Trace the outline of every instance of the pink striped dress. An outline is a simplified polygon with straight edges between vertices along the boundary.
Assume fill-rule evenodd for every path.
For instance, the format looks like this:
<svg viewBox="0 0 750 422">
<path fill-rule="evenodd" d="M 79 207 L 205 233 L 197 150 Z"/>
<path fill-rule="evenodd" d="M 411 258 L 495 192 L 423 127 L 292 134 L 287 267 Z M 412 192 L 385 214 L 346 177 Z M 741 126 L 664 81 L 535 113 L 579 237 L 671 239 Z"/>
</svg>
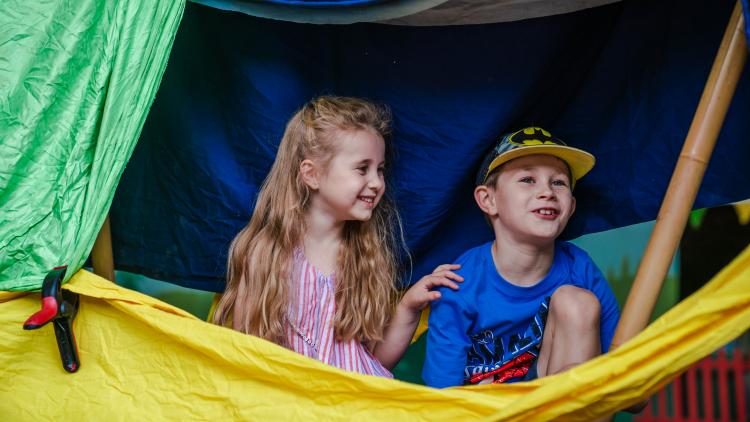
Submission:
<svg viewBox="0 0 750 422">
<path fill-rule="evenodd" d="M 324 275 L 308 262 L 300 248 L 294 251 L 292 276 L 293 286 L 290 312 L 286 336 L 287 342 L 291 349 L 304 355 L 345 370 L 390 378 L 394 377 L 367 349 L 364 344 L 356 340 L 344 341 L 337 341 L 334 336 L 333 323 L 335 309 L 334 294 L 334 275 Z"/>
</svg>

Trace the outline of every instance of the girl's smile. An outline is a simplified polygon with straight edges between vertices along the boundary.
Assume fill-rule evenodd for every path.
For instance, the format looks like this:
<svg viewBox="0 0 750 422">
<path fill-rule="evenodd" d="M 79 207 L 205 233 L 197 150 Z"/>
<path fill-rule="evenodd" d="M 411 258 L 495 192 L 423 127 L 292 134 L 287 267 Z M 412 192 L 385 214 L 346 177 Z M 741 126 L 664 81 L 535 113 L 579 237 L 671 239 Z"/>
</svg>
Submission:
<svg viewBox="0 0 750 422">
<path fill-rule="evenodd" d="M 358 199 L 364 202 L 365 202 L 366 206 L 373 207 L 376 205 L 375 200 L 377 197 L 373 195 L 374 196 L 359 196 Z"/>
</svg>

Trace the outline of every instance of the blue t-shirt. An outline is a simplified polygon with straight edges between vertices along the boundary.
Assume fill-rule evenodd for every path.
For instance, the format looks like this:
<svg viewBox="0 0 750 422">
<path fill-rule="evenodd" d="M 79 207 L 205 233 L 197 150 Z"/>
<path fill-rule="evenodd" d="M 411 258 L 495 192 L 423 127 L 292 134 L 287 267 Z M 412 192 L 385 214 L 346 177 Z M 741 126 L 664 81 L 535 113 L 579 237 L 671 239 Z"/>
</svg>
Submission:
<svg viewBox="0 0 750 422">
<path fill-rule="evenodd" d="M 469 250 L 454 263 L 462 265 L 457 272 L 465 279 L 457 291 L 447 288 L 440 288 L 441 298 L 431 304 L 426 356 L 423 368 L 423 378 L 428 386 L 445 387 L 467 384 L 487 373 L 501 369 L 529 356 L 528 348 L 538 344 L 541 334 L 538 323 L 546 317 L 546 301 L 561 285 L 572 285 L 594 292 L 601 305 L 600 335 L 602 352 L 607 352 L 619 318 L 619 309 L 615 298 L 606 280 L 585 251 L 570 243 L 556 242 L 553 262 L 547 276 L 533 286 L 523 287 L 509 283 L 497 272 L 492 255 L 492 241 Z"/>
</svg>

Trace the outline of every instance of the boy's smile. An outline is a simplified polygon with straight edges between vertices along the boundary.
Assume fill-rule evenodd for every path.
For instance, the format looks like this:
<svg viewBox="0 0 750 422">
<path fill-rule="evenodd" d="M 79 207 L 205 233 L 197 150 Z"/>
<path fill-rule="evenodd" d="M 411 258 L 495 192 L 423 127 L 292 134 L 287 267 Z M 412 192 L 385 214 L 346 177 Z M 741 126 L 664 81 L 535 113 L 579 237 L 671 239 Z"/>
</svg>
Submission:
<svg viewBox="0 0 750 422">
<path fill-rule="evenodd" d="M 530 155 L 512 160 L 503 165 L 493 187 L 486 188 L 486 196 L 480 206 L 488 214 L 497 235 L 522 243 L 546 244 L 553 241 L 564 229 L 575 208 L 575 199 L 572 195 L 569 169 L 563 161 L 551 155 Z"/>
<path fill-rule="evenodd" d="M 538 213 L 540 218 L 547 219 L 555 219 L 559 215 L 559 211 L 557 209 L 549 208 L 541 208 L 533 211 L 536 213 Z"/>
</svg>

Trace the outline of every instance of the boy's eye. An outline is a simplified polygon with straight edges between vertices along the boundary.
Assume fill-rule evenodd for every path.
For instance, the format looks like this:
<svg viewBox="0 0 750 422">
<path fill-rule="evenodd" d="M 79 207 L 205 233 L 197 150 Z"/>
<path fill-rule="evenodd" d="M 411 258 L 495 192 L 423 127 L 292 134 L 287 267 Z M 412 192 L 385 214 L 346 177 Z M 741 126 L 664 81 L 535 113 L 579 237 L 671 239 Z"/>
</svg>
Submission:
<svg viewBox="0 0 750 422">
<path fill-rule="evenodd" d="M 559 179 L 553 181 L 553 185 L 556 186 L 563 187 L 567 187 L 568 185 L 566 181 L 564 180 Z"/>
<path fill-rule="evenodd" d="M 534 183 L 534 179 L 532 177 L 528 176 L 527 176 L 519 179 L 519 182 L 524 183 Z"/>
</svg>

